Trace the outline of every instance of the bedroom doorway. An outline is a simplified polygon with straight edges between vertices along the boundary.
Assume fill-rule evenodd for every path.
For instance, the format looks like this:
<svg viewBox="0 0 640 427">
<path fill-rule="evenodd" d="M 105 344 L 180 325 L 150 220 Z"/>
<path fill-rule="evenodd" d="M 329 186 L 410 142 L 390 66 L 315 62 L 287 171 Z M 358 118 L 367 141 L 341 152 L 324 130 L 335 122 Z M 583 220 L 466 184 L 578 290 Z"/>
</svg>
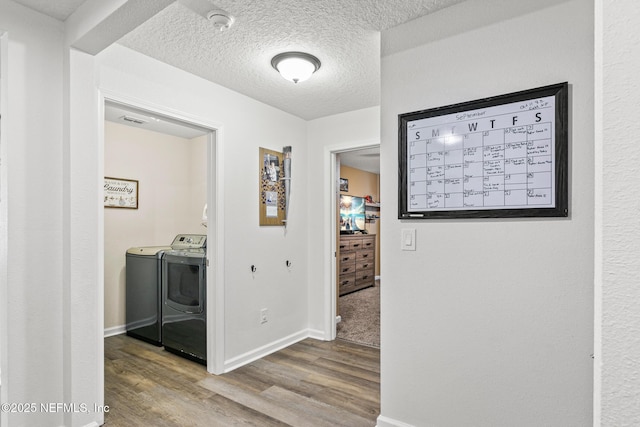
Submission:
<svg viewBox="0 0 640 427">
<path fill-rule="evenodd" d="M 336 251 L 335 275 L 336 291 L 336 338 L 368 346 L 379 348 L 380 344 L 380 165 L 379 145 L 367 147 L 336 152 L 336 178 L 335 193 L 336 213 L 335 217 Z"/>
</svg>

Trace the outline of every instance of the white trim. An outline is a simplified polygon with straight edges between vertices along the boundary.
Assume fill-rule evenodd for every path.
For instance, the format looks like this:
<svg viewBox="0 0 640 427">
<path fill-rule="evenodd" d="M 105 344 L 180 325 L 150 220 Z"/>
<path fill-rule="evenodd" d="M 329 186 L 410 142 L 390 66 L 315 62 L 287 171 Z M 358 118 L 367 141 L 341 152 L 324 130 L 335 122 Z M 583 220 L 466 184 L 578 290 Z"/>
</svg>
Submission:
<svg viewBox="0 0 640 427">
<path fill-rule="evenodd" d="M 8 163 L 7 154 L 7 132 L 8 128 L 7 117 L 10 117 L 8 110 L 8 33 L 0 31 L 0 113 L 5 119 L 0 121 L 0 402 L 8 402 L 8 384 L 4 379 L 8 373 L 7 332 L 7 326 L 8 322 L 7 313 L 8 268 L 8 194 L 7 167 Z M 8 413 L 4 411 L 0 414 L 0 425 L 8 425 Z"/>
<path fill-rule="evenodd" d="M 207 170 L 207 201 L 209 208 L 207 235 L 207 241 L 216 243 L 208 247 L 208 259 L 213 268 L 207 268 L 207 313 L 215 313 L 207 316 L 207 371 L 216 374 L 224 373 L 224 315 L 224 217 L 223 204 L 224 196 L 223 169 L 224 159 L 223 155 L 224 137 L 223 125 L 203 117 L 194 115 L 112 90 L 106 89 L 100 89 L 99 102 L 102 110 L 106 100 L 134 108 L 146 110 L 207 129 L 211 131 L 207 140 L 208 165 Z M 102 244 L 99 256 L 104 258 L 104 249 Z M 215 185 L 211 185 L 212 177 L 215 177 Z M 104 231 L 104 220 L 99 225 Z M 99 162 L 104 165 L 104 156 Z M 211 262 L 211 252 L 213 252 L 213 262 Z M 102 279 L 102 290 L 105 284 Z"/>
<path fill-rule="evenodd" d="M 381 415 L 378 416 L 377 421 L 376 427 L 415 427 L 415 426 Z"/>
<path fill-rule="evenodd" d="M 604 229 L 603 218 L 604 166 L 603 154 L 604 140 L 603 122 L 604 118 L 603 106 L 604 94 L 604 60 L 603 56 L 604 32 L 603 14 L 604 10 L 604 0 L 595 0 L 594 5 L 594 274 L 594 332 L 593 355 L 594 359 L 593 370 L 593 426 L 600 426 L 602 419 L 602 367 L 603 361 L 602 357 L 603 285 L 604 280 L 603 271 L 604 252 L 603 243 L 603 233 Z"/>
<path fill-rule="evenodd" d="M 324 286 L 323 309 L 324 340 L 334 340 L 336 336 L 336 288 L 335 271 L 336 267 L 335 256 L 337 242 L 335 230 L 337 226 L 335 215 L 331 214 L 325 216 L 323 227 L 323 268 L 324 272 L 323 279 Z M 323 198 L 323 206 L 328 206 L 330 214 L 336 211 L 336 161 L 337 154 L 366 148 L 376 147 L 380 145 L 380 139 L 371 139 L 373 140 L 353 141 L 345 142 L 324 147 L 323 160 L 324 173 L 323 178 L 324 185 Z"/>
<path fill-rule="evenodd" d="M 113 336 L 120 335 L 126 333 L 126 325 L 119 325 L 121 326 L 117 326 L 106 328 L 104 330 L 104 338 L 107 338 Z"/>
<path fill-rule="evenodd" d="M 225 362 L 225 367 L 224 372 L 226 373 L 269 355 L 305 339 L 310 337 L 310 330 L 303 330 L 255 349 L 233 358 Z"/>
<path fill-rule="evenodd" d="M 215 214 L 214 221 L 215 227 L 207 227 L 208 242 L 215 242 L 214 246 L 209 244 L 208 256 L 211 260 L 211 249 L 215 248 L 213 255 L 213 262 L 207 270 L 207 342 L 213 344 L 213 350 L 209 344 L 208 349 L 207 371 L 216 374 L 224 373 L 225 341 L 225 282 L 224 277 L 225 256 L 224 199 L 224 127 L 219 124 L 215 133 L 209 134 L 208 149 L 208 206 L 214 206 L 214 210 L 208 209 Z M 209 185 L 214 177 L 215 186 Z"/>
<path fill-rule="evenodd" d="M 318 340 L 325 341 L 325 334 L 323 330 L 315 329 L 309 329 L 308 332 L 308 338 L 310 338 Z"/>
</svg>

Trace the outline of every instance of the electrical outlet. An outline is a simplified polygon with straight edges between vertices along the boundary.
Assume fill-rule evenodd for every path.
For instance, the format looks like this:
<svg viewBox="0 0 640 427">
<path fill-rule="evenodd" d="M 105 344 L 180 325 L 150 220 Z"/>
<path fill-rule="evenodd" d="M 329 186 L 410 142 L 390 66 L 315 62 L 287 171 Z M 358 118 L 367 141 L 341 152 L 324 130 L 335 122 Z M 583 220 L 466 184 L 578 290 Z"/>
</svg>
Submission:
<svg viewBox="0 0 640 427">
<path fill-rule="evenodd" d="M 266 308 L 264 308 L 260 310 L 260 324 L 264 324 L 268 322 L 268 309 Z"/>
</svg>

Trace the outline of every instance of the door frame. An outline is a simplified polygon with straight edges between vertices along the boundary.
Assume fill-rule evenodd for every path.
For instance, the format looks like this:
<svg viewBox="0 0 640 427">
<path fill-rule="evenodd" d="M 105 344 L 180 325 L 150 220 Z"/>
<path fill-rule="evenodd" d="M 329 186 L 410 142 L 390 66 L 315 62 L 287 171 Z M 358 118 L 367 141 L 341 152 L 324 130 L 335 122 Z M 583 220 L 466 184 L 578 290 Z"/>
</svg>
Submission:
<svg viewBox="0 0 640 427">
<path fill-rule="evenodd" d="M 335 214 L 337 207 L 336 191 L 338 191 L 336 171 L 337 157 L 340 153 L 378 147 L 380 146 L 380 139 L 368 139 L 370 140 L 352 141 L 326 146 L 324 150 L 323 158 L 324 206 L 328 207 L 329 213 L 324 216 L 323 233 L 324 257 L 324 293 L 323 298 L 324 312 L 324 340 L 335 340 L 337 328 L 337 291 L 336 268 L 337 239 L 336 235 L 337 223 Z"/>
<path fill-rule="evenodd" d="M 207 372 L 221 375 L 224 371 L 224 324 L 225 318 L 224 307 L 224 243 L 225 239 L 223 202 L 224 198 L 223 165 L 223 148 L 224 128 L 222 124 L 203 117 L 176 110 L 110 90 L 99 89 L 99 115 L 103 118 L 105 102 L 110 102 L 160 115 L 191 125 L 210 130 L 207 136 L 207 196 L 208 214 L 207 237 L 207 295 L 206 299 L 207 321 Z M 104 176 L 104 119 L 100 122 L 100 166 L 102 170 L 99 176 Z M 102 212 L 99 217 L 99 229 L 102 242 L 99 246 L 99 259 L 104 260 L 104 216 Z M 102 260 L 99 280 L 101 305 L 104 308 L 104 265 Z"/>
<path fill-rule="evenodd" d="M 7 347 L 8 335 L 7 326 L 8 322 L 7 313 L 8 269 L 8 204 L 7 143 L 7 131 L 8 127 L 6 119 L 0 121 L 0 239 L 0 402 L 7 402 L 8 393 L 7 384 L 5 380 L 8 373 L 7 362 Z M 8 96 L 8 43 L 9 37 L 7 32 L 0 30 L 0 114 L 7 116 Z M 8 425 L 8 414 L 5 410 L 0 415 L 0 425 Z"/>
</svg>

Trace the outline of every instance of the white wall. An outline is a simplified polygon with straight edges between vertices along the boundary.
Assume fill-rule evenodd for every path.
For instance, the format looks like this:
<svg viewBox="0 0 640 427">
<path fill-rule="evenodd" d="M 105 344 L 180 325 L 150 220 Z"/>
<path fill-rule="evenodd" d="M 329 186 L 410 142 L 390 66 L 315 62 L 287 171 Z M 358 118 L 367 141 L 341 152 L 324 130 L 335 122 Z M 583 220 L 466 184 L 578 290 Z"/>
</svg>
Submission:
<svg viewBox="0 0 640 427">
<path fill-rule="evenodd" d="M 308 205 L 316 208 L 309 210 L 309 305 L 308 312 L 310 329 L 317 332 L 318 336 L 328 337 L 325 330 L 330 319 L 330 299 L 326 297 L 331 281 L 331 255 L 334 249 L 330 247 L 330 231 L 328 227 L 331 211 L 327 204 L 326 195 L 336 188 L 329 180 L 327 159 L 328 151 L 343 150 L 363 144 L 370 145 L 380 143 L 380 107 L 373 107 L 314 120 L 307 122 L 307 141 L 309 149 L 307 168 L 310 178 L 307 193 Z M 319 208 L 322 204 L 325 208 Z"/>
<path fill-rule="evenodd" d="M 62 60 L 62 23 L 33 12 L 12 2 L 1 1 L 0 6 L 0 28 L 8 33 L 7 76 L 7 109 L 3 112 L 3 141 L 7 144 L 2 166 L 6 171 L 6 180 L 0 184 L 6 186 L 7 198 L 0 201 L 8 211 L 8 217 L 6 289 L 6 300 L 0 301 L 0 311 L 7 317 L 6 346 L 3 350 L 2 371 L 2 402 L 55 402 L 63 400 L 62 375 L 63 354 L 62 325 L 62 271 L 61 260 L 62 238 Z M 3 425 L 37 426 L 62 424 L 62 414 L 8 414 L 3 412 L 0 416 Z"/>
<path fill-rule="evenodd" d="M 201 224 L 202 207 L 206 201 L 206 136 L 191 140 L 107 121 L 105 125 L 105 176 L 137 180 L 139 195 L 138 209 L 104 208 L 105 258 L 105 315 L 104 326 L 107 331 L 111 328 L 121 331 L 126 322 L 125 299 L 126 289 L 125 284 L 126 250 L 131 247 L 169 245 L 178 233 L 206 234 L 207 230 Z"/>
<path fill-rule="evenodd" d="M 640 113 L 640 84 L 637 77 L 640 71 L 640 35 L 637 30 L 640 14 L 637 2 L 627 1 L 600 0 L 595 2 L 598 19 L 596 23 L 596 93 L 598 97 L 596 145 L 597 155 L 596 169 L 597 183 L 596 216 L 596 285 L 597 321 L 596 416 L 601 415 L 601 425 L 607 427 L 640 425 L 640 357 L 640 342 L 638 332 L 640 328 L 640 289 L 637 284 L 640 273 L 640 228 L 637 215 L 640 209 L 638 165 L 640 161 L 640 147 L 637 142 L 637 130 L 635 124 Z"/>
<path fill-rule="evenodd" d="M 382 33 L 382 43 L 387 51 L 382 60 L 381 176 L 392 177 L 382 180 L 381 201 L 397 201 L 397 127 L 399 114 L 568 81 L 570 85 L 569 185 L 570 217 L 565 219 L 398 221 L 395 203 L 382 204 L 382 269 L 390 284 L 382 288 L 381 373 L 382 410 L 378 425 L 455 426 L 586 426 L 592 424 L 594 199 L 593 96 L 593 4 L 584 0 L 536 2 L 536 11 L 530 3 L 501 0 L 471 0 Z M 401 228 L 417 229 L 417 252 L 400 252 Z M 424 38 L 416 46 L 415 33 Z M 473 19 L 472 27 L 463 23 Z"/>
</svg>

